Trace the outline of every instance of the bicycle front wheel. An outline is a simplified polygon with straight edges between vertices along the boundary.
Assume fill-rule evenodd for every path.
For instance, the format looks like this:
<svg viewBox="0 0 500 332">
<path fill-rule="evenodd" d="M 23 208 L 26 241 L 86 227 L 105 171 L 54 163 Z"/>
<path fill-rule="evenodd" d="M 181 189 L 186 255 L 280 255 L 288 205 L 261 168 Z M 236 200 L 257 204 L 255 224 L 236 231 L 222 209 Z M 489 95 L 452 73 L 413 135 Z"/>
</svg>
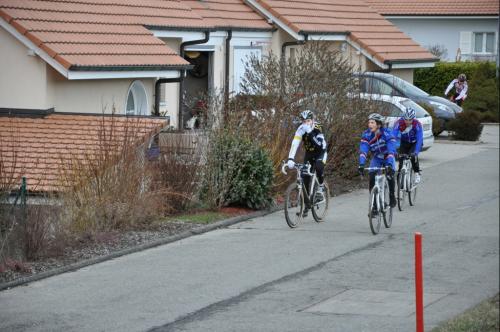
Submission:
<svg viewBox="0 0 500 332">
<path fill-rule="evenodd" d="M 293 228 L 297 227 L 303 218 L 304 202 L 303 192 L 301 188 L 299 188 L 297 184 L 293 183 L 288 187 L 286 191 L 285 204 L 285 215 L 286 221 L 289 227 Z"/>
<path fill-rule="evenodd" d="M 375 235 L 379 233 L 381 222 L 381 209 L 378 208 L 379 196 L 378 189 L 374 187 L 370 193 L 368 216 L 370 228 L 373 234 Z"/>
<path fill-rule="evenodd" d="M 406 196 L 405 180 L 406 182 L 406 172 L 403 168 L 398 174 L 397 181 L 398 190 L 397 194 L 398 204 L 398 209 L 402 212 L 405 204 Z"/>
<path fill-rule="evenodd" d="M 390 228 L 392 224 L 393 213 L 393 209 L 390 205 L 390 190 L 388 184 L 389 183 L 386 183 L 384 192 L 384 207 L 383 214 L 384 224 L 386 228 Z"/>
<path fill-rule="evenodd" d="M 412 206 L 414 206 L 416 201 L 417 191 L 417 187 L 415 183 L 415 173 L 412 168 L 410 172 L 408 191 L 409 204 Z"/>
<path fill-rule="evenodd" d="M 323 192 L 317 192 L 318 188 L 319 187 L 315 186 L 313 197 L 312 213 L 313 217 L 316 222 L 320 222 L 324 221 L 328 210 L 330 194 L 329 193 L 329 189 L 326 183 L 324 183 L 323 188 L 324 188 Z"/>
</svg>

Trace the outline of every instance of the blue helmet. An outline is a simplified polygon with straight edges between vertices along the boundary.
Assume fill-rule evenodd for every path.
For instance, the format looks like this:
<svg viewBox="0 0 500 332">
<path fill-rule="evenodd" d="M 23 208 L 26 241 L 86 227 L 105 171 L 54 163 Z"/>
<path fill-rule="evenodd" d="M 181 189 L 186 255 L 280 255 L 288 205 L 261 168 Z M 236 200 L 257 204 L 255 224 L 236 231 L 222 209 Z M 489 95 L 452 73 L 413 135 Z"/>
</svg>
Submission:
<svg viewBox="0 0 500 332">
<path fill-rule="evenodd" d="M 404 111 L 403 118 L 406 120 L 413 120 L 415 118 L 416 114 L 415 110 L 413 108 L 409 107 Z"/>
</svg>

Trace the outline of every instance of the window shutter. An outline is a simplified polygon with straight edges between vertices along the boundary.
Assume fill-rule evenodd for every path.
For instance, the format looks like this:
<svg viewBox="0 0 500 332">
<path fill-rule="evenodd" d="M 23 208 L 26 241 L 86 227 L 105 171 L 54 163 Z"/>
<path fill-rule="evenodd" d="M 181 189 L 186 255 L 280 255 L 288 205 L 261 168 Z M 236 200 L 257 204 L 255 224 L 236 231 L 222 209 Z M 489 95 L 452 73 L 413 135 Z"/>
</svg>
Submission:
<svg viewBox="0 0 500 332">
<path fill-rule="evenodd" d="M 461 54 L 471 54 L 472 38 L 472 32 L 468 31 L 464 31 L 460 32 L 460 48 Z"/>
</svg>

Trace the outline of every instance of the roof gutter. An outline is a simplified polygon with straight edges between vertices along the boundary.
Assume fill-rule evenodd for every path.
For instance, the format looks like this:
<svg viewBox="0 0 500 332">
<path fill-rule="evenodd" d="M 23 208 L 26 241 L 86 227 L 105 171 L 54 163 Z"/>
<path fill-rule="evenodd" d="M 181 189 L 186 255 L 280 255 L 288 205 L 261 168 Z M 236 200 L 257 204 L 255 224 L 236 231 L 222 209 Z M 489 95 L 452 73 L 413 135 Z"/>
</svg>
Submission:
<svg viewBox="0 0 500 332">
<path fill-rule="evenodd" d="M 308 40 L 309 36 L 308 34 L 303 34 L 304 38 L 303 40 L 297 40 L 288 42 L 284 42 L 282 45 L 281 52 L 281 68 L 280 73 L 281 71 L 281 76 L 280 80 L 281 84 L 280 88 L 282 97 L 285 95 L 285 79 L 286 57 L 286 48 L 290 46 L 301 45 L 305 44 Z"/>
<path fill-rule="evenodd" d="M 184 88 L 183 79 L 185 75 L 185 72 L 181 74 L 179 82 L 179 93 L 178 116 L 178 129 L 182 131 L 183 125 L 183 107 Z M 187 46 L 199 44 L 203 44 L 209 41 L 210 35 L 210 31 L 206 29 L 205 33 L 205 37 L 203 39 L 187 41 L 180 44 L 180 55 L 184 60 L 185 52 L 185 47 Z"/>
</svg>

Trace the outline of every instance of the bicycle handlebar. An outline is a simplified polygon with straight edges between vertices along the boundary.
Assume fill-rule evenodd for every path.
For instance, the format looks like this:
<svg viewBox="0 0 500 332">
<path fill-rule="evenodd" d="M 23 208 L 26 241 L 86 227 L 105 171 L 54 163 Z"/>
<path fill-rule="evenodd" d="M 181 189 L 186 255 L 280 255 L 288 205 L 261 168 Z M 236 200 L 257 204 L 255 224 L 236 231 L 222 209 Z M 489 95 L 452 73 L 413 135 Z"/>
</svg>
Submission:
<svg viewBox="0 0 500 332">
<path fill-rule="evenodd" d="M 313 176 L 313 173 L 310 172 L 311 166 L 309 163 L 306 164 L 296 163 L 294 169 L 298 169 L 299 170 L 305 168 L 307 169 L 306 175 Z M 282 163 L 281 172 L 286 175 L 287 175 L 286 168 L 288 168 L 287 163 L 284 161 L 282 161 Z"/>
</svg>

